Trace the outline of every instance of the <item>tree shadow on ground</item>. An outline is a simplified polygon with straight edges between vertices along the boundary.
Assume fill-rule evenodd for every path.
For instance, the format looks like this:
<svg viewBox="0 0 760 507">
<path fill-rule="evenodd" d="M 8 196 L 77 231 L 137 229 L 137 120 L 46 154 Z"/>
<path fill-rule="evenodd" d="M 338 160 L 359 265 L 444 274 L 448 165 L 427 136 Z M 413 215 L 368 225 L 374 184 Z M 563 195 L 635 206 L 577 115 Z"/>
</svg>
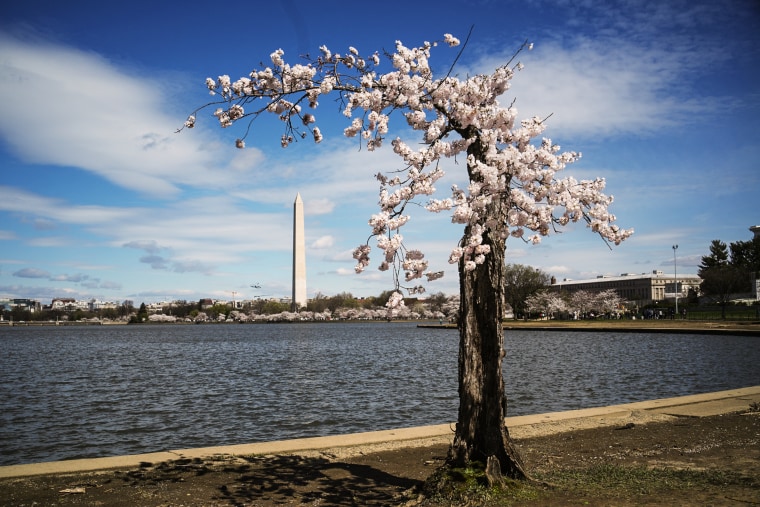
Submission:
<svg viewBox="0 0 760 507">
<path fill-rule="evenodd" d="M 196 505 L 271 506 L 289 504 L 344 506 L 386 506 L 402 503 L 407 499 L 404 493 L 423 484 L 420 480 L 395 475 L 371 464 L 329 460 L 325 457 L 310 457 L 294 455 L 236 456 L 223 455 L 206 458 L 180 459 L 157 463 L 142 463 L 138 469 L 116 474 L 135 493 L 154 500 L 171 502 L 178 499 Z"/>
<path fill-rule="evenodd" d="M 248 505 L 253 502 L 266 502 L 274 505 L 287 503 L 296 500 L 300 503 L 339 506 L 355 506 L 390 505 L 401 500 L 403 492 L 421 483 L 416 480 L 398 477 L 368 465 L 331 461 L 323 457 L 283 456 L 256 456 L 244 458 L 246 462 L 227 470 L 237 476 L 233 482 L 221 486 L 219 500 L 225 500 L 234 505 Z"/>
</svg>

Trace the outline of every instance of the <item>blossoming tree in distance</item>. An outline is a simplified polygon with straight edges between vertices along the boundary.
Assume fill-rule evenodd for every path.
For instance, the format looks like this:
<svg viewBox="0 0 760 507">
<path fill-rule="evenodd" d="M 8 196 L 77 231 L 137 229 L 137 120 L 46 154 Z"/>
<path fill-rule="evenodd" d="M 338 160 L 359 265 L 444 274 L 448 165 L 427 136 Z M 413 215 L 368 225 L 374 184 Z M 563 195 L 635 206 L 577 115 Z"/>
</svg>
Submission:
<svg viewBox="0 0 760 507">
<path fill-rule="evenodd" d="M 344 54 L 333 53 L 323 45 L 319 56 L 294 65 L 286 63 L 282 49 L 271 53 L 271 64 L 233 82 L 227 75 L 205 81 L 215 100 L 197 109 L 185 122 L 185 128 L 193 128 L 198 111 L 216 105 L 215 115 L 223 128 L 240 121 L 251 122 L 268 112 L 278 116 L 285 125 L 280 144 L 285 148 L 299 138 L 311 137 L 317 144 L 324 138 L 313 113 L 322 97 L 333 94 L 344 106 L 343 113 L 350 122 L 343 132 L 348 137 L 360 136 L 370 152 L 386 143 L 391 115 L 402 116 L 410 128 L 421 133 L 422 142 L 413 146 L 398 136 L 389 143 L 402 161 L 393 173 L 376 175 L 380 183 L 379 212 L 368 221 L 382 254 L 379 269 L 392 271 L 397 290 L 388 302 L 389 312 L 404 304 L 400 289 L 421 292 L 421 287 L 401 287 L 401 273 L 406 283 L 425 277 L 430 281 L 442 276 L 442 272 L 431 272 L 422 251 L 406 249 L 400 230 L 408 222 L 407 205 L 415 201 L 434 213 L 448 212 L 453 222 L 463 225 L 463 236 L 450 255 L 449 262 L 458 266 L 460 290 L 458 382 L 460 402 L 456 430 L 446 464 L 456 467 L 482 462 L 490 481 L 499 482 L 502 477 L 527 478 L 524 467 L 505 426 L 506 402 L 502 369 L 504 300 L 503 296 L 506 240 L 511 236 L 534 244 L 557 228 L 579 220 L 610 243 L 618 244 L 633 233 L 615 226 L 615 217 L 607 210 L 613 199 L 603 193 L 605 180 L 578 181 L 571 177 L 558 178 L 557 174 L 581 155 L 561 150 L 547 138 L 537 140 L 546 129 L 539 117 L 516 122 L 517 110 L 499 105 L 498 99 L 509 87 L 515 71 L 523 67 L 515 57 L 533 45 L 523 44 L 511 60 L 488 75 L 476 75 L 463 80 L 448 73 L 436 79 L 428 62 L 435 43 L 409 48 L 396 41 L 395 52 L 381 58 L 378 52 L 364 59 L 353 46 Z M 441 159 L 454 157 L 466 160 L 468 188 L 452 187 L 448 195 L 435 198 L 435 183 L 445 174 L 439 165 Z M 356 272 L 364 270 L 370 263 L 371 248 L 368 242 L 355 249 Z M 447 33 L 443 41 L 452 48 L 461 42 Z M 386 72 L 379 71 L 386 58 L 391 63 Z M 236 140 L 237 147 L 244 148 L 245 138 Z"/>
</svg>

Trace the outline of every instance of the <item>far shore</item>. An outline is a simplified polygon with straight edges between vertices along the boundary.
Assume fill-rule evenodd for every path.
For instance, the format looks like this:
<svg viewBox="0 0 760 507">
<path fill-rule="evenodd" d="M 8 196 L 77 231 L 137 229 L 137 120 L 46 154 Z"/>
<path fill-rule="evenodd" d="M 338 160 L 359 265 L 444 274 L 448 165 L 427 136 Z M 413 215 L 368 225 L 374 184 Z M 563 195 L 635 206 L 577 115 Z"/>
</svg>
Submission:
<svg viewBox="0 0 760 507">
<path fill-rule="evenodd" d="M 502 327 L 506 330 L 563 331 L 634 332 L 663 333 L 714 334 L 726 334 L 760 336 L 760 320 L 736 321 L 712 320 L 708 321 L 676 319 L 595 319 L 593 320 L 505 320 Z M 418 327 L 435 328 L 456 328 L 456 324 L 441 324 L 440 323 L 420 323 Z"/>
<path fill-rule="evenodd" d="M 625 332 L 674 333 L 760 336 L 760 320 L 700 320 L 678 319 L 605 319 L 583 320 L 504 320 L 503 325 L 505 330 L 559 331 Z M 148 325 L 174 326 L 179 325 L 220 325 L 301 323 L 303 322 L 272 322 L 266 321 L 244 322 L 149 322 L 137 324 L 120 321 L 28 321 L 22 322 L 0 321 L 0 325 L 11 326 L 64 326 L 131 325 L 135 326 Z M 456 329 L 456 324 L 434 320 L 394 320 L 389 323 L 416 322 L 419 328 Z M 335 324 L 340 323 L 387 324 L 388 320 L 332 320 L 330 321 L 306 321 L 305 323 Z"/>
</svg>

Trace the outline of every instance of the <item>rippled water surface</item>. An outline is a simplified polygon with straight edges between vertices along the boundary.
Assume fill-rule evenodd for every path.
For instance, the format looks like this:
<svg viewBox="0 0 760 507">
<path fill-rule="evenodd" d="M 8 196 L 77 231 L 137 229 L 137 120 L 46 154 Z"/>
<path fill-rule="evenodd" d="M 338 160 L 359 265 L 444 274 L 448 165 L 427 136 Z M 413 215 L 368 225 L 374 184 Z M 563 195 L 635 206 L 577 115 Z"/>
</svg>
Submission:
<svg viewBox="0 0 760 507">
<path fill-rule="evenodd" d="M 444 423 L 457 420 L 457 331 L 417 328 L 414 323 L 309 324 L 170 326 L 28 327 L 0 328 L 0 465 L 262 441 Z M 547 412 L 760 385 L 758 338 L 751 337 L 508 331 L 505 370 L 510 415 Z"/>
</svg>

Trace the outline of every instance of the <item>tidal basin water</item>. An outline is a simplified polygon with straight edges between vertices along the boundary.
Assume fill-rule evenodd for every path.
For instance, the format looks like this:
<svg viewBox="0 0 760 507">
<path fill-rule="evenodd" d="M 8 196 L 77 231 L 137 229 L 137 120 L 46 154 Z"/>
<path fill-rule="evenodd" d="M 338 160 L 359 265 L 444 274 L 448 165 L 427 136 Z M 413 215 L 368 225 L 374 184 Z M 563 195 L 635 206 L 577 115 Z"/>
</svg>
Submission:
<svg viewBox="0 0 760 507">
<path fill-rule="evenodd" d="M 323 324 L 176 325 L 35 327 L 0 327 L 0 465 L 125 454 L 349 433 L 454 422 L 457 415 L 457 360 L 458 336 L 456 330 L 418 328 L 415 323 L 333 323 Z M 583 408 L 760 385 L 760 340 L 752 337 L 670 334 L 507 331 L 505 369 L 509 416 Z"/>
</svg>

